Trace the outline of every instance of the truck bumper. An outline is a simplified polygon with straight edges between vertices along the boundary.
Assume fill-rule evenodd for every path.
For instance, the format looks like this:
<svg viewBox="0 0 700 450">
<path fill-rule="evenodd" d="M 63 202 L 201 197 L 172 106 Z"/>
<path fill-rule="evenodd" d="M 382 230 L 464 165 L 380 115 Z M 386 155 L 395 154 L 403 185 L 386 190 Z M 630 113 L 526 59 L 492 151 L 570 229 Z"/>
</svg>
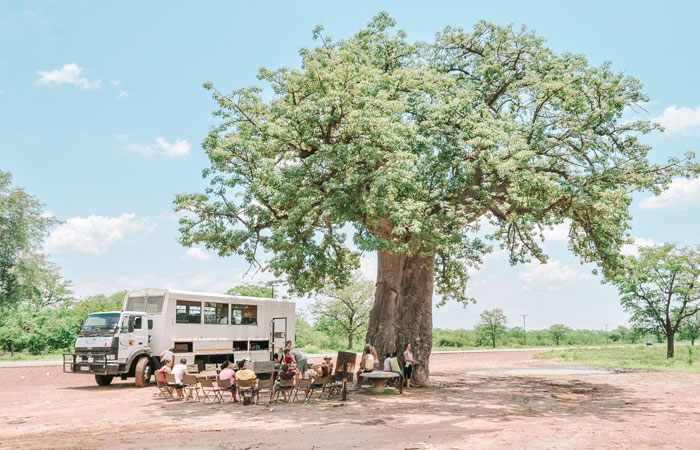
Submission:
<svg viewBox="0 0 700 450">
<path fill-rule="evenodd" d="M 63 353 L 63 373 L 78 373 L 104 375 L 115 375 L 119 374 L 119 363 L 114 360 L 107 360 L 104 355 L 95 355 L 92 362 L 84 362 L 77 358 L 75 353 Z"/>
</svg>

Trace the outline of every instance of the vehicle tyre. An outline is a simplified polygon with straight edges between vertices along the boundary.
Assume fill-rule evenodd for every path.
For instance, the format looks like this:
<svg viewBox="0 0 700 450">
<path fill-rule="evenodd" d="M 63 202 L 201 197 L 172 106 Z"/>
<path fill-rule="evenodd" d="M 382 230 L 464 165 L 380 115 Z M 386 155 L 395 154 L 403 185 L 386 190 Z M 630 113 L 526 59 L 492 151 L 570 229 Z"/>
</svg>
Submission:
<svg viewBox="0 0 700 450">
<path fill-rule="evenodd" d="M 151 376 L 153 372 L 153 366 L 149 357 L 143 357 L 138 360 L 136 365 L 135 372 L 135 385 L 138 387 L 147 387 L 150 383 Z"/>
<path fill-rule="evenodd" d="M 106 386 L 110 385 L 114 377 L 113 375 L 95 375 L 95 379 L 98 385 L 101 386 Z"/>
</svg>

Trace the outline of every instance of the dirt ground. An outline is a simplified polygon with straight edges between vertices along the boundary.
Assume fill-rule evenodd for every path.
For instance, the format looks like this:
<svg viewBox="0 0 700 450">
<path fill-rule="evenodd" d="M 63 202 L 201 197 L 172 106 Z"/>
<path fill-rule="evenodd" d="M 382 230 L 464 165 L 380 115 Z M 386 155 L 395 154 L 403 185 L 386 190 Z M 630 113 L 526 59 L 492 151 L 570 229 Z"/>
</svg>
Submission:
<svg viewBox="0 0 700 450">
<path fill-rule="evenodd" d="M 567 448 L 654 448 L 685 449 L 700 448 L 700 375 L 635 371 L 604 374 L 513 376 L 494 374 L 467 374 L 474 370 L 549 369 L 564 366 L 552 361 L 530 359 L 533 352 L 437 354 L 431 358 L 432 386 L 407 391 L 402 395 L 350 392 L 347 402 L 321 400 L 314 404 L 279 404 L 268 406 L 214 405 L 157 400 L 157 387 L 136 388 L 132 382 L 116 380 L 110 387 L 98 387 L 90 375 L 63 374 L 58 367 L 0 368 L 0 448 L 130 448 L 317 449 L 374 448 L 378 449 Z"/>
</svg>

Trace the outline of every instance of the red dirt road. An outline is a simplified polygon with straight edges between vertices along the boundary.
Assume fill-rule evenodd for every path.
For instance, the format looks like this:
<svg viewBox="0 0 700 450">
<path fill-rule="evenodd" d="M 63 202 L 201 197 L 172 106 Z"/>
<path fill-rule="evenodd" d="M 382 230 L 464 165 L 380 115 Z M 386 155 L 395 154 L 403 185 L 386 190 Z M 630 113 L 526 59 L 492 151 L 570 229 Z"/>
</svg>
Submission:
<svg viewBox="0 0 700 450">
<path fill-rule="evenodd" d="M 431 358 L 432 387 L 409 390 L 403 395 L 375 395 L 351 392 L 346 403 L 325 400 L 311 405 L 281 403 L 273 406 L 207 405 L 198 403 L 168 402 L 155 398 L 156 387 L 140 389 L 116 379 L 111 387 L 98 387 L 91 376 L 63 374 L 58 367 L 1 368 L 0 375 L 0 448 L 130 448 L 319 449 L 370 448 L 385 449 L 558 448 L 650 448 L 689 449 L 700 448 L 700 375 L 675 373 L 637 372 L 583 375 L 553 375 L 519 376 L 466 374 L 473 370 L 564 367 L 555 362 L 529 359 L 534 352 L 436 354 Z"/>
</svg>

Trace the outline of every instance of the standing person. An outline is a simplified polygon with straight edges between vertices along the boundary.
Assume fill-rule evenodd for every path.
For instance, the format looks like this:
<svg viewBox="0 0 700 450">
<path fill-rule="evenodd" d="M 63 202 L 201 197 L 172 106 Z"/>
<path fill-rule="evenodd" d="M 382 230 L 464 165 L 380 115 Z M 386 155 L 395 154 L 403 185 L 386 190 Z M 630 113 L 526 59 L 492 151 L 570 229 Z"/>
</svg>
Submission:
<svg viewBox="0 0 700 450">
<path fill-rule="evenodd" d="M 299 373 L 304 374 L 309 368 L 307 361 L 306 355 L 299 350 L 293 347 L 290 353 L 290 357 L 291 355 L 293 361 L 296 365 L 296 368 Z"/>
<path fill-rule="evenodd" d="M 235 371 L 231 369 L 229 362 L 225 361 L 221 366 L 221 370 L 219 374 L 219 380 L 230 380 L 230 388 L 220 388 L 226 390 L 232 392 L 232 395 L 234 403 L 238 402 L 236 394 Z"/>
<path fill-rule="evenodd" d="M 184 399 L 183 390 L 183 378 L 185 374 L 188 374 L 186 363 L 187 362 L 186 358 L 181 358 L 179 363 L 173 367 L 172 372 L 175 378 L 175 383 L 171 386 L 176 389 L 179 399 Z"/>
<path fill-rule="evenodd" d="M 170 365 L 172 368 L 172 363 L 174 356 L 173 351 L 174 353 L 174 348 L 169 348 L 171 349 L 164 350 L 160 355 L 160 361 L 161 365 Z"/>
<path fill-rule="evenodd" d="M 403 354 L 404 362 L 404 375 L 406 382 L 406 387 L 410 389 L 410 382 L 412 374 L 413 366 L 421 363 L 413 358 L 413 354 L 411 350 L 411 343 L 406 344 L 405 350 Z"/>
</svg>

